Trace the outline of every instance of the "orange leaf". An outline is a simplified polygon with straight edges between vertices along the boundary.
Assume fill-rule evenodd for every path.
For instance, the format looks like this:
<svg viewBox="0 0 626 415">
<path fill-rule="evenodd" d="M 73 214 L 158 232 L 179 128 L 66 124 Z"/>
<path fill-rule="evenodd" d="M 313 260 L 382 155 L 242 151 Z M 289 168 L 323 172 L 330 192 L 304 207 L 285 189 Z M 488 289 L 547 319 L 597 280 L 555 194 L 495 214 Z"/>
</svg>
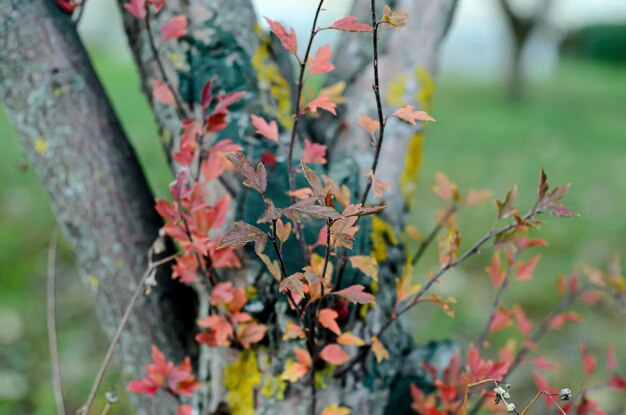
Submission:
<svg viewBox="0 0 626 415">
<path fill-rule="evenodd" d="M 335 69 L 335 67 L 330 61 L 332 56 L 332 52 L 331 48 L 328 43 L 327 45 L 320 47 L 316 52 L 313 58 L 311 58 L 309 63 L 310 67 L 310 74 L 317 74 L 326 73 L 331 71 Z"/>
<path fill-rule="evenodd" d="M 316 113 L 318 109 L 322 109 L 327 111 L 336 116 L 336 105 L 329 97 L 325 96 L 321 96 L 311 101 L 305 106 L 305 110 L 309 110 L 311 112 Z"/>
<path fill-rule="evenodd" d="M 374 281 L 378 281 L 378 264 L 376 259 L 370 256 L 362 255 L 355 256 L 351 256 L 350 259 L 351 266 L 358 269 L 368 276 L 372 278 Z"/>
<path fill-rule="evenodd" d="M 377 336 L 373 336 L 372 339 L 372 349 L 378 363 L 389 358 L 389 352 L 382 343 L 378 340 Z"/>
<path fill-rule="evenodd" d="M 238 335 L 238 339 L 242 345 L 245 349 L 249 349 L 251 344 L 256 343 L 262 340 L 266 333 L 268 329 L 266 325 L 253 323 L 254 324 L 248 324 L 244 326 L 239 330 Z"/>
<path fill-rule="evenodd" d="M 373 295 L 366 292 L 364 292 L 364 285 L 354 285 L 333 293 L 346 299 L 351 302 L 361 304 L 375 304 L 375 299 Z"/>
<path fill-rule="evenodd" d="M 416 125 L 416 121 L 436 121 L 425 112 L 426 111 L 417 110 L 410 104 L 395 111 L 393 115 L 410 124 Z"/>
<path fill-rule="evenodd" d="M 305 141 L 302 157 L 302 162 L 309 164 L 313 163 L 322 164 L 326 164 L 327 161 L 325 157 L 326 157 L 327 146 L 320 144 L 311 142 L 308 138 Z"/>
<path fill-rule="evenodd" d="M 322 359 L 331 364 L 337 366 L 341 365 L 349 360 L 350 357 L 348 353 L 343 350 L 338 344 L 329 344 L 322 349 L 319 355 Z"/>
<path fill-rule="evenodd" d="M 373 135 L 380 126 L 380 122 L 373 119 L 367 116 L 361 114 L 360 116 L 359 114 L 359 121 L 358 123 L 360 127 L 370 134 Z"/>
<path fill-rule="evenodd" d="M 278 139 L 279 135 L 278 128 L 276 121 L 272 121 L 268 124 L 263 118 L 255 115 L 251 115 L 250 117 L 253 125 L 256 129 L 256 133 L 257 133 L 277 143 L 279 142 Z"/>
<path fill-rule="evenodd" d="M 344 332 L 337 338 L 337 342 L 340 344 L 350 346 L 363 346 L 365 343 L 361 338 L 355 335 L 350 332 Z"/>
<path fill-rule="evenodd" d="M 520 261 L 517 270 L 517 279 L 521 281 L 532 280 L 532 274 L 540 258 L 540 255 L 535 255 L 532 259 L 525 263 Z"/>
<path fill-rule="evenodd" d="M 441 172 L 437 172 L 435 178 L 437 183 L 432 187 L 433 192 L 439 196 L 443 200 L 447 202 L 454 200 L 458 200 L 459 197 L 457 189 L 457 185 L 448 178 L 445 174 Z"/>
<path fill-rule="evenodd" d="M 338 313 L 334 310 L 329 308 L 321 309 L 319 315 L 319 320 L 320 324 L 337 335 L 341 335 L 341 330 L 339 326 L 336 321 L 338 317 Z"/>
</svg>

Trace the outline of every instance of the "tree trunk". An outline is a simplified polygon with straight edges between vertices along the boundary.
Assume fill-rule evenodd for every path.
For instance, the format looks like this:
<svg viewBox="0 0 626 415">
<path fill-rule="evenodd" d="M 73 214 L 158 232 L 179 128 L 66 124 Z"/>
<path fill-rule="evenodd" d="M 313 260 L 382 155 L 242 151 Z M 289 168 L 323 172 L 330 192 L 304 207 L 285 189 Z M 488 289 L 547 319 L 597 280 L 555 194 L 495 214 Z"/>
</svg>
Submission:
<svg viewBox="0 0 626 415">
<path fill-rule="evenodd" d="M 3 97 L 31 160 L 51 196 L 57 217 L 71 240 L 87 282 L 99 281 L 92 286 L 103 322 L 109 334 L 117 322 L 145 265 L 145 255 L 160 226 L 149 191 L 136 159 L 96 77 L 72 25 L 50 2 L 36 1 L 0 0 L 3 21 L 0 36 L 3 42 L 1 82 Z M 256 155 L 262 145 L 252 140 L 248 114 L 271 114 L 288 130 L 290 117 L 291 79 L 273 76 L 270 81 L 281 88 L 270 88 L 258 79 L 267 74 L 268 65 L 278 74 L 278 66 L 285 67 L 279 53 L 252 29 L 257 22 L 250 0 L 227 1 L 208 0 L 169 1 L 152 25 L 157 38 L 159 23 L 176 14 L 185 13 L 193 24 L 188 36 L 178 42 L 167 42 L 160 51 L 165 56 L 177 56 L 177 66 L 166 59 L 166 76 L 176 84 L 184 100 L 193 108 L 203 83 L 214 75 L 225 91 L 248 90 L 245 104 L 231 114 L 237 127 L 228 136 L 249 146 Z M 439 45 L 448 30 L 456 4 L 456 0 L 395 0 L 393 9 L 409 11 L 408 27 L 400 31 L 386 30 L 381 35 L 384 47 L 380 59 L 386 113 L 408 103 L 427 109 L 432 97 Z M 333 157 L 327 168 L 330 173 L 339 173 L 357 184 L 372 162 L 370 142 L 356 126 L 357 114 L 371 114 L 374 107 L 371 64 L 371 34 L 343 34 L 336 55 L 337 76 L 348 79 L 347 101 L 336 119 L 321 118 L 306 124 L 307 135 L 314 141 L 328 144 Z M 414 344 L 409 330 L 399 321 L 382 339 L 391 353 L 391 359 L 379 365 L 370 359 L 341 379 L 330 378 L 328 386 L 318 393 L 318 413 L 330 402 L 341 402 L 360 415 L 402 414 L 410 412 L 409 384 L 415 380 L 427 350 Z M 192 294 L 164 277 L 160 291 L 137 306 L 120 345 L 123 367 L 138 378 L 148 358 L 149 345 L 156 342 L 172 360 L 185 353 L 195 355 L 185 336 L 193 332 L 194 311 Z M 410 202 L 418 176 L 424 132 L 421 127 L 410 127 L 393 120 L 388 127 L 377 177 L 390 183 L 393 190 L 385 196 L 389 208 L 383 219 L 391 229 L 382 236 L 393 239 L 403 227 L 406 208 Z M 127 14 L 123 22 L 170 159 L 178 137 L 181 119 L 174 109 L 152 101 L 149 79 L 163 79 L 154 59 L 144 23 Z M 407 254 L 400 243 L 391 244 L 381 253 L 381 278 L 377 305 L 366 322 L 375 330 L 387 319 L 394 300 L 395 278 L 400 273 Z M 290 387 L 285 400 L 257 393 L 255 383 L 255 414 L 306 413 L 310 404 L 310 388 Z M 233 362 L 233 351 L 216 349 L 195 362 L 210 370 L 212 409 L 227 400 L 224 385 L 228 364 Z M 136 400 L 139 413 L 173 413 L 171 400 L 164 396 L 157 400 Z M 352 14 L 368 21 L 370 0 L 356 0 Z M 253 357 L 262 363 L 268 357 L 279 368 L 288 356 L 287 352 L 269 356 L 266 350 Z M 236 277 L 245 278 L 259 268 L 251 262 L 250 268 L 242 270 Z M 361 232 L 367 240 L 372 225 L 363 219 Z M 284 182 L 287 177 L 276 172 L 269 186 Z M 214 185 L 210 197 L 218 198 L 226 190 Z M 275 305 L 275 314 L 285 314 L 284 303 Z M 245 371 L 239 371 L 239 382 L 249 380 Z M 357 322 L 354 331 L 366 324 Z M 231 412 L 236 415 L 252 412 Z"/>
<path fill-rule="evenodd" d="M 73 247 L 84 281 L 94 295 L 98 314 L 106 333 L 112 335 L 147 265 L 147 252 L 157 235 L 162 222 L 154 210 L 154 201 L 138 161 L 94 71 L 69 17 L 61 13 L 51 1 L 0 0 L 0 92 L 10 118 L 19 135 L 29 160 L 48 192 L 59 224 Z M 193 291 L 172 281 L 166 272 L 159 276 L 160 284 L 151 296 L 140 299 L 119 342 L 119 357 L 124 371 L 133 377 L 142 377 L 149 358 L 150 345 L 156 344 L 174 359 L 189 353 L 190 337 L 194 332 L 195 309 Z M 140 414 L 173 412 L 175 401 L 164 395 L 156 399 L 146 399 L 134 394 L 134 400 Z"/>
</svg>

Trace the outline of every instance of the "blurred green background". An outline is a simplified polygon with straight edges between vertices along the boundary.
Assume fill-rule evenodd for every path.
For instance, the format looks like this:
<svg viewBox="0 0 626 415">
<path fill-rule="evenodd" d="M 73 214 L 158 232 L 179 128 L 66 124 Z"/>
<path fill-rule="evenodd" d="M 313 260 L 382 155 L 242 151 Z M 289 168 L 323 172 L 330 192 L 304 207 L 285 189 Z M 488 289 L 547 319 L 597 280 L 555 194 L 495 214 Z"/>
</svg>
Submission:
<svg viewBox="0 0 626 415">
<path fill-rule="evenodd" d="M 442 205 L 430 191 L 436 171 L 443 171 L 464 190 L 471 187 L 491 189 L 496 197 L 502 197 L 508 187 L 518 184 L 521 207 L 533 205 L 539 170 L 545 167 L 551 184 L 573 183 L 565 203 L 582 216 L 570 219 L 550 218 L 539 234 L 548 240 L 550 246 L 533 250 L 543 255 L 532 282 L 515 283 L 506 296 L 505 304 L 522 303 L 537 325 L 556 303 L 555 277 L 587 263 L 604 268 L 614 254 L 623 251 L 626 235 L 626 67 L 615 62 L 606 63 L 579 53 L 556 63 L 547 74 L 529 81 L 523 101 L 512 103 L 506 97 L 502 77 L 492 80 L 444 70 L 438 82 L 432 114 L 439 122 L 429 125 L 420 185 L 410 220 L 424 233 L 434 225 L 434 211 Z M 5 114 L 0 111 L 0 136 L 4 141 L 0 154 L 0 330 L 0 414 L 51 414 L 53 405 L 46 338 L 45 277 L 47 249 L 56 224 L 46 195 L 27 163 Z M 78 407 L 87 394 L 108 342 L 97 325 L 88 292 L 81 286 L 69 247 L 61 240 L 57 265 L 58 325 L 62 373 L 70 413 Z M 156 196 L 165 196 L 171 176 L 162 153 L 155 125 L 139 87 L 137 73 L 125 50 L 113 52 L 94 43 L 89 49 L 96 68 L 135 147 Z M 459 298 L 457 319 L 451 320 L 430 305 L 419 307 L 411 318 L 417 329 L 416 340 L 423 341 L 453 337 L 464 342 L 475 340 L 485 321 L 493 292 L 484 269 L 490 257 L 491 252 L 467 262 L 463 267 L 450 273 L 436 291 Z M 622 369 L 626 363 L 624 317 L 614 304 L 607 303 L 588 310 L 578 307 L 587 317 L 586 324 L 567 327 L 564 331 L 549 334 L 542 348 L 546 355 L 563 366 L 560 374 L 546 374 L 556 384 L 578 389 L 584 379 L 577 352 L 581 340 L 589 343 L 602 365 L 605 346 L 615 344 Z M 488 204 L 461 212 L 459 220 L 464 246 L 468 246 L 488 229 L 494 218 L 495 207 Z M 518 373 L 514 386 L 527 394 L 533 389 L 528 368 Z M 436 259 L 434 249 L 415 272 L 420 281 Z M 112 370 L 102 387 L 125 388 L 117 373 Z M 610 408 L 621 403 L 614 395 L 599 395 Z M 114 413 L 128 413 L 124 405 Z"/>
</svg>

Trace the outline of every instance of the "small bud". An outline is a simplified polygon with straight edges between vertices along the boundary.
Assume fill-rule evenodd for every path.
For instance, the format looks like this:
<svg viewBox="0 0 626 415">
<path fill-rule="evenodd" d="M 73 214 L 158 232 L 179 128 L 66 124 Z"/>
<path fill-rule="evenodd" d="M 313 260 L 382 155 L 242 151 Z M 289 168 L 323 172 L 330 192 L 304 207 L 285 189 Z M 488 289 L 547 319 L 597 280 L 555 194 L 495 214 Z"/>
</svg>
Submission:
<svg viewBox="0 0 626 415">
<path fill-rule="evenodd" d="M 515 404 L 511 402 L 512 403 L 506 403 L 506 407 L 508 412 L 510 413 L 512 412 L 516 412 L 516 408 Z"/>
<path fill-rule="evenodd" d="M 571 399 L 572 395 L 572 391 L 568 388 L 564 388 L 560 390 L 559 394 L 562 401 L 567 401 Z"/>
<path fill-rule="evenodd" d="M 506 392 L 504 388 L 501 388 L 503 387 L 499 385 L 493 389 L 493 392 L 498 395 L 504 395 Z"/>
<path fill-rule="evenodd" d="M 107 400 L 109 404 L 114 404 L 118 402 L 118 396 L 115 388 L 113 386 L 107 393 L 106 391 L 105 397 Z"/>
</svg>

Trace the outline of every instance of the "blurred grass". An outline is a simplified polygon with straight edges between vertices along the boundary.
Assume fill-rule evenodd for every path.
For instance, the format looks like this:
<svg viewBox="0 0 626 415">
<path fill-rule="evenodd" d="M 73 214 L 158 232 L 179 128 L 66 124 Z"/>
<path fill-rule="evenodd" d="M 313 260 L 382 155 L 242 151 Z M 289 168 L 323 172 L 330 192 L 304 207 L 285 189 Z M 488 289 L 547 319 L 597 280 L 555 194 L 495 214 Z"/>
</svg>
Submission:
<svg viewBox="0 0 626 415">
<path fill-rule="evenodd" d="M 564 62 L 551 78 L 530 85 L 527 101 L 513 105 L 506 102 L 501 85 L 444 78 L 439 84 L 432 113 L 439 122 L 429 126 L 422 177 L 411 219 L 424 233 L 432 227 L 434 210 L 440 205 L 430 190 L 435 172 L 441 169 L 464 190 L 470 187 L 492 189 L 499 198 L 512 183 L 519 186 L 520 206 L 532 206 L 540 167 L 544 166 L 553 185 L 572 181 L 573 187 L 565 202 L 582 217 L 570 219 L 550 218 L 540 235 L 549 240 L 550 246 L 536 251 L 543 255 L 533 282 L 516 284 L 505 301 L 522 301 L 537 320 L 555 304 L 554 277 L 559 272 L 566 273 L 584 262 L 603 265 L 626 243 L 626 184 L 625 119 L 626 87 L 623 69 L 580 62 Z M 32 170 L 22 171 L 24 157 L 3 113 L 0 117 L 0 134 L 4 138 L 0 161 L 0 282 L 0 414 L 49 414 L 52 400 L 45 337 L 45 285 L 46 249 L 55 222 L 46 196 Z M 90 299 L 80 284 L 68 246 L 62 245 L 58 270 L 58 309 L 63 373 L 71 412 L 84 400 L 107 341 L 95 324 Z M 93 59 L 126 130 L 138 152 L 155 195 L 164 196 L 170 177 L 152 118 L 139 86 L 136 72 L 130 63 L 95 54 Z M 493 294 L 483 270 L 489 257 L 490 251 L 448 275 L 438 291 L 459 297 L 462 313 L 453 321 L 426 304 L 413 314 L 419 341 L 452 336 L 464 340 L 477 338 Z M 548 340 L 553 355 L 576 356 L 579 341 L 583 338 L 600 347 L 612 342 L 626 350 L 625 340 L 617 328 L 623 327 L 612 309 L 600 309 L 592 324 L 573 328 Z M 493 221 L 494 207 L 487 205 L 460 213 L 459 219 L 465 247 L 485 232 Z M 433 262 L 435 253 L 431 251 L 416 274 L 419 280 Z M 580 369 L 572 363 L 563 375 L 582 380 Z M 123 390 L 123 383 L 113 374 L 103 386 L 113 384 Z"/>
</svg>

